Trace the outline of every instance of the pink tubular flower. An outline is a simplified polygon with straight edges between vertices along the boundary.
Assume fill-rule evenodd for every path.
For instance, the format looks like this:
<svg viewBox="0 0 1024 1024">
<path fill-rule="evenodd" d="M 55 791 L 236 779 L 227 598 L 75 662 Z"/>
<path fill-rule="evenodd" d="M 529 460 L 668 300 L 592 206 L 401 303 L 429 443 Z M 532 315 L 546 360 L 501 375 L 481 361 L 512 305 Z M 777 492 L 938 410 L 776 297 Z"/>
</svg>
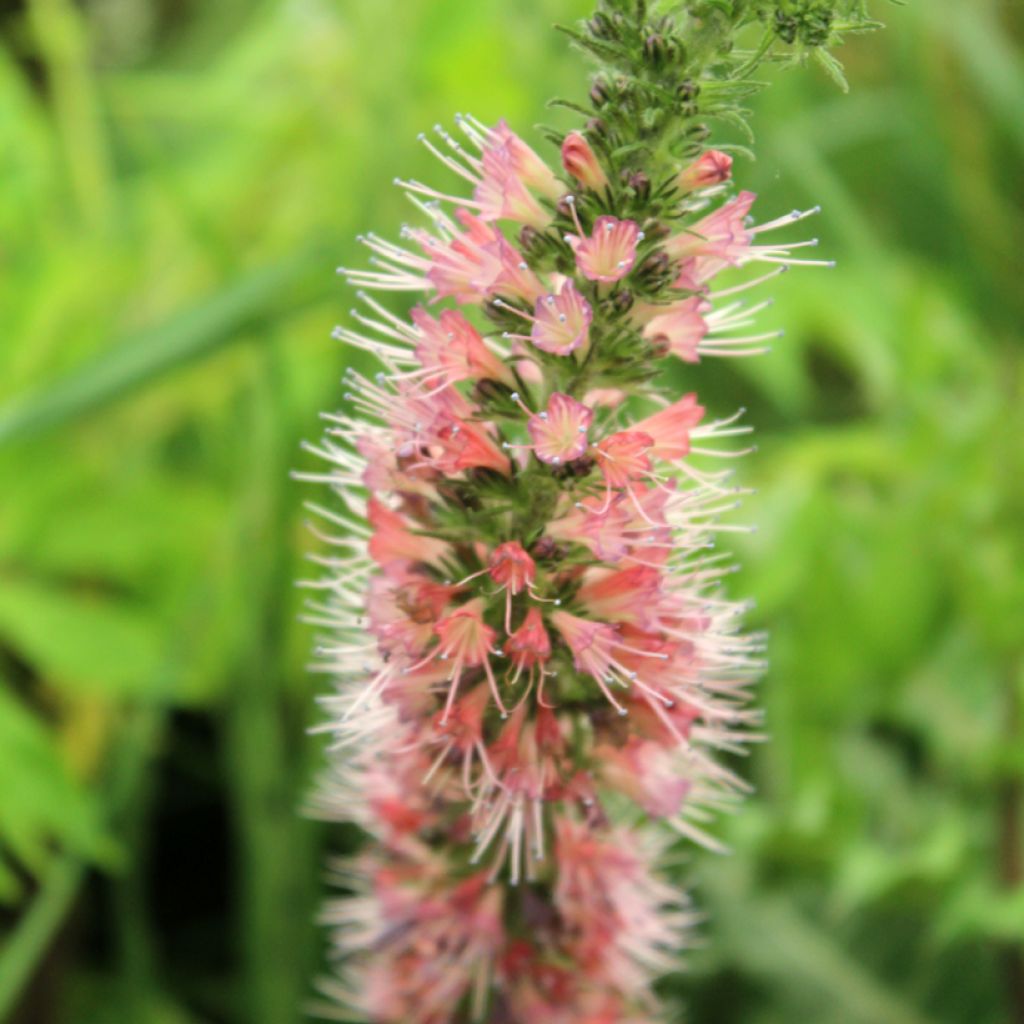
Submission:
<svg viewBox="0 0 1024 1024">
<path fill-rule="evenodd" d="M 587 139 L 579 132 L 569 132 L 563 141 L 561 152 L 563 166 L 567 172 L 585 187 L 594 191 L 600 191 L 608 186 L 608 179 Z"/>
<path fill-rule="evenodd" d="M 533 442 L 532 448 L 538 459 L 544 462 L 556 465 L 571 461 L 583 455 L 587 448 L 587 433 L 593 419 L 593 411 L 565 394 L 556 392 L 550 397 L 546 410 L 529 416 L 527 426 Z"/>
<path fill-rule="evenodd" d="M 551 199 L 557 199 L 563 192 L 561 184 L 545 162 L 532 148 L 513 132 L 503 119 L 495 128 L 487 133 L 487 138 L 490 145 L 502 148 L 507 155 L 512 170 L 524 184 Z M 465 125 L 468 119 L 462 118 L 459 123 Z"/>
<path fill-rule="evenodd" d="M 493 470 L 507 476 L 510 471 L 510 463 L 508 458 L 488 435 L 486 431 L 475 424 L 447 416 L 435 434 L 436 441 L 443 450 L 433 463 L 444 473 L 454 473 L 470 469 L 480 468 Z"/>
<path fill-rule="evenodd" d="M 538 608 L 534 607 L 529 609 L 521 626 L 514 632 L 510 634 L 505 645 L 506 652 L 517 667 L 530 668 L 549 659 L 551 652 L 551 642 L 544 625 L 544 620 Z"/>
<path fill-rule="evenodd" d="M 449 551 L 448 544 L 438 539 L 416 535 L 409 528 L 402 516 L 392 511 L 375 499 L 371 499 L 367 507 L 367 518 L 374 532 L 369 542 L 369 553 L 377 563 L 386 568 L 397 563 L 426 563 L 436 565 L 442 564 Z"/>
<path fill-rule="evenodd" d="M 715 150 L 708 150 L 681 172 L 677 179 L 677 187 L 685 193 L 723 183 L 729 180 L 731 176 L 733 160 L 728 154 Z"/>
<path fill-rule="evenodd" d="M 647 433 L 632 430 L 609 435 L 594 446 L 593 453 L 597 459 L 600 470 L 609 488 L 625 488 L 637 481 L 650 474 L 652 466 L 648 454 L 654 444 L 654 439 Z"/>
<path fill-rule="evenodd" d="M 693 921 L 682 894 L 653 876 L 649 862 L 633 837 L 622 830 L 603 837 L 585 824 L 561 817 L 556 823 L 556 853 L 560 869 L 554 896 L 556 906 L 571 935 L 572 955 L 588 974 L 610 980 L 612 989 L 628 998 L 643 994 L 651 970 L 666 970 L 679 954 Z M 618 1024 L 622 1016 L 604 1018 Z"/>
<path fill-rule="evenodd" d="M 633 430 L 650 436 L 654 442 L 649 454 L 653 457 L 671 461 L 686 456 L 690 450 L 690 430 L 699 424 L 704 414 L 704 408 L 697 403 L 695 394 L 691 393 L 658 412 L 635 424 Z"/>
<path fill-rule="evenodd" d="M 552 354 L 564 356 L 578 350 L 585 352 L 589 345 L 589 328 L 593 318 L 593 313 L 590 305 L 577 289 L 571 279 L 565 279 L 557 293 L 544 296 L 537 300 L 530 339 L 537 348 Z"/>
<path fill-rule="evenodd" d="M 491 668 L 490 658 L 496 635 L 496 631 L 483 622 L 484 602 L 479 598 L 471 601 L 436 624 L 435 631 L 441 642 L 433 655 L 452 665 L 448 695 L 441 724 L 446 724 L 457 695 L 462 675 L 465 669 L 484 667 L 495 701 L 500 708 L 504 709 Z"/>
<path fill-rule="evenodd" d="M 658 350 L 670 353 L 687 362 L 694 363 L 699 362 L 699 347 L 709 332 L 709 326 L 705 316 L 711 309 L 710 303 L 700 296 L 692 296 L 657 313 L 648 320 L 643 329 L 643 334 Z"/>
<path fill-rule="evenodd" d="M 507 219 L 542 230 L 550 224 L 552 216 L 531 193 L 517 171 L 517 162 L 509 140 L 484 149 L 482 161 L 483 175 L 474 195 L 482 211 L 482 216 L 488 220 Z"/>
<path fill-rule="evenodd" d="M 418 864 L 383 865 L 373 872 L 374 894 L 370 899 L 338 904 L 335 909 L 346 949 L 374 948 L 375 954 L 362 973 L 357 1009 L 383 1024 L 448 1024 L 461 1002 L 486 979 L 491 962 L 504 940 L 501 893 L 480 873 L 458 883 L 432 877 Z"/>
<path fill-rule="evenodd" d="M 424 258 L 406 258 L 404 263 L 422 271 L 424 281 L 436 290 L 438 298 L 451 297 L 461 303 L 479 303 L 499 292 L 534 302 L 545 289 L 528 267 L 522 257 L 506 240 L 499 229 L 465 210 L 457 210 L 455 216 L 464 229 L 463 234 L 453 230 L 449 238 L 442 241 L 422 230 L 410 230 L 409 237 L 418 242 L 425 253 Z M 399 253 L 388 253 L 397 262 Z M 365 283 L 376 284 L 372 279 Z"/>
<path fill-rule="evenodd" d="M 669 239 L 664 247 L 673 259 L 696 259 L 704 261 L 705 267 L 697 279 L 706 280 L 725 265 L 737 265 L 751 244 L 754 235 L 745 227 L 745 221 L 756 198 L 754 193 L 745 190 L 699 221 L 685 232 Z"/>
<path fill-rule="evenodd" d="M 597 618 L 640 625 L 648 623 L 656 613 L 662 580 L 661 573 L 652 567 L 636 566 L 620 570 L 599 569 L 589 570 L 575 599 L 586 608 L 587 612 Z"/>
<path fill-rule="evenodd" d="M 518 542 L 513 541 L 502 544 L 493 551 L 488 561 L 489 576 L 513 595 L 517 595 L 532 584 L 536 575 L 536 569 L 534 561 Z"/>
<path fill-rule="evenodd" d="M 466 380 L 492 379 L 514 386 L 514 377 L 509 369 L 488 347 L 479 333 L 459 311 L 444 310 L 436 321 L 421 307 L 415 307 L 410 315 L 419 332 L 419 339 L 415 351 L 424 368 L 436 367 L 443 371 L 443 379 L 448 383 Z"/>
<path fill-rule="evenodd" d="M 597 747 L 594 752 L 602 779 L 614 789 L 627 795 L 647 813 L 657 817 L 670 818 L 679 813 L 690 787 L 690 782 L 679 774 L 676 759 L 671 750 L 660 744 L 632 736 L 623 747 L 604 745 Z"/>
<path fill-rule="evenodd" d="M 644 236 L 633 220 L 620 220 L 611 216 L 601 216 L 595 221 L 592 233 L 588 236 L 584 235 L 577 218 L 578 235 L 569 235 L 568 240 L 575 252 L 577 268 L 589 280 L 607 283 L 617 282 L 629 274 L 636 262 L 637 246 Z"/>
</svg>

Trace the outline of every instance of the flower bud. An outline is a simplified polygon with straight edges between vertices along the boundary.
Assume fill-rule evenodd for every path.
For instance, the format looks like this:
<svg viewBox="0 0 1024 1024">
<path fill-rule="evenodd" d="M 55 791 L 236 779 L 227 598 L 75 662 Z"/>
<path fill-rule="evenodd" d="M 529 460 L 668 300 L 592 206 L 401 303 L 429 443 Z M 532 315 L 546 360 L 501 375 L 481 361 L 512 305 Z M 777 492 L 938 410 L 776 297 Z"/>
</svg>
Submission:
<svg viewBox="0 0 1024 1024">
<path fill-rule="evenodd" d="M 651 182 L 649 177 L 642 171 L 636 171 L 629 175 L 627 179 L 627 184 L 633 191 L 639 201 L 645 202 L 649 199 L 651 190 Z"/>
<path fill-rule="evenodd" d="M 600 108 L 606 105 L 611 98 L 608 84 L 603 78 L 599 78 L 594 81 L 590 91 L 590 98 L 595 108 Z"/>
<path fill-rule="evenodd" d="M 580 132 L 571 132 L 564 139 L 561 150 L 563 166 L 568 173 L 587 188 L 597 192 L 608 186 L 608 179 L 587 139 Z"/>
<path fill-rule="evenodd" d="M 719 150 L 708 150 L 681 172 L 677 179 L 677 187 L 685 193 L 729 181 L 733 161 L 731 156 Z"/>
</svg>

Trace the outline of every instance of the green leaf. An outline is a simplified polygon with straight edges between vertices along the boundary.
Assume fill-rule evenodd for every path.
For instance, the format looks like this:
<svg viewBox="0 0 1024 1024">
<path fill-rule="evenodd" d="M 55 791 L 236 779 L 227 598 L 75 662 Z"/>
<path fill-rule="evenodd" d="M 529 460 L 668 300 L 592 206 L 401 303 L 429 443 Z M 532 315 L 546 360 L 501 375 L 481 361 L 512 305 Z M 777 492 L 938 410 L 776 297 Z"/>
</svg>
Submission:
<svg viewBox="0 0 1024 1024">
<path fill-rule="evenodd" d="M 158 696 L 149 692 L 163 654 L 159 624 L 143 610 L 124 601 L 66 589 L 34 580 L 7 578 L 0 587 L 0 642 L 17 652 L 40 676 L 53 685 L 67 687 L 78 695 L 84 692 L 109 696 Z"/>
<path fill-rule="evenodd" d="M 254 326 L 271 324 L 296 311 L 314 298 L 301 286 L 306 271 L 324 263 L 309 253 L 295 259 L 251 274 L 188 310 L 184 310 L 162 325 L 128 339 L 35 396 L 0 408 L 0 445 L 55 427 L 132 393 L 161 376 L 212 353 L 243 337 L 246 331 Z"/>
<path fill-rule="evenodd" d="M 841 90 L 845 93 L 849 92 L 849 86 L 841 63 L 827 50 L 818 46 L 814 51 L 814 57 Z"/>
<path fill-rule="evenodd" d="M 54 842 L 80 858 L 95 859 L 109 855 L 110 847 L 101 827 L 95 798 L 72 777 L 53 733 L 0 682 L 0 794 L 0 854 L 10 858 L 33 875 L 44 873 L 52 858 Z M 19 894 L 11 873 L 0 876 L 0 900 L 11 900 Z"/>
</svg>

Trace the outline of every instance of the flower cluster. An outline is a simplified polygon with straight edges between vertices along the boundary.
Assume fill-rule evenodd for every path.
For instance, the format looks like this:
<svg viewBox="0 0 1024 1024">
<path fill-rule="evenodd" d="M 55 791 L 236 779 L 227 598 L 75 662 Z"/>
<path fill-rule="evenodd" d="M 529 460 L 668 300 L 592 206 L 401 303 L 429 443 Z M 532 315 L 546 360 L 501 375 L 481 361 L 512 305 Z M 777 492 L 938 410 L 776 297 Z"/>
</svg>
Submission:
<svg viewBox="0 0 1024 1024">
<path fill-rule="evenodd" d="M 459 139 L 444 131 L 425 143 L 465 186 L 451 195 L 415 181 L 400 182 L 426 223 L 404 229 L 404 246 L 368 235 L 372 269 L 346 272 L 363 303 L 338 337 L 377 359 L 378 372 L 347 371 L 346 410 L 331 414 L 318 452 L 328 469 L 305 476 L 328 483 L 337 496 L 331 507 L 311 506 L 334 553 L 324 557 L 308 616 L 324 633 L 316 665 L 337 679 L 337 692 L 324 700 L 332 763 L 318 798 L 322 814 L 358 822 L 375 837 L 371 850 L 338 872 L 354 894 L 330 909 L 342 973 L 327 988 L 352 1011 L 383 1024 L 441 1024 L 474 1020 L 513 1024 L 643 1024 L 660 1013 L 651 982 L 676 967 L 694 922 L 685 897 L 657 873 L 660 848 L 681 837 L 717 850 L 707 821 L 742 795 L 746 784 L 722 760 L 752 738 L 758 715 L 748 707 L 749 687 L 759 674 L 760 639 L 740 631 L 743 606 L 722 593 L 731 564 L 714 549 L 718 534 L 742 528 L 721 520 L 742 493 L 721 461 L 739 454 L 731 439 L 747 432 L 741 413 L 711 419 L 694 394 L 664 395 L 662 361 L 756 354 L 775 336 L 752 328 L 763 301 L 747 305 L 744 293 L 796 263 L 804 243 L 762 240 L 808 215 L 799 211 L 754 227 L 750 192 L 730 193 L 730 156 L 713 149 L 642 184 L 577 131 L 561 139 L 561 166 L 553 169 L 504 123 L 491 128 L 462 115 Z M 420 292 L 422 302 L 404 319 L 369 291 Z"/>
</svg>

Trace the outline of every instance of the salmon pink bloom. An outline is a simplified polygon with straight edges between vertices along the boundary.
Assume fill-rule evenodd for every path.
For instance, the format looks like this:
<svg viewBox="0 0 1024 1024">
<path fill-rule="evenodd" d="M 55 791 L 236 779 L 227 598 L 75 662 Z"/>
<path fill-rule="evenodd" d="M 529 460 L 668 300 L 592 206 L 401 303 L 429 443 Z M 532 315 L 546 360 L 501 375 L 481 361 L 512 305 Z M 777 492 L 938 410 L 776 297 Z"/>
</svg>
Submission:
<svg viewBox="0 0 1024 1024">
<path fill-rule="evenodd" d="M 619 657 L 622 652 L 637 653 L 647 657 L 647 652 L 623 642 L 616 627 L 608 623 L 581 618 L 561 609 L 551 614 L 551 622 L 561 635 L 572 654 L 577 670 L 590 676 L 595 680 L 601 692 L 619 714 L 625 716 L 629 712 L 609 689 L 609 683 L 627 687 L 634 684 L 647 693 L 652 688 L 639 679 L 637 673 L 622 664 Z M 649 653 L 650 658 L 662 661 L 668 660 L 668 655 L 659 651 Z"/>
<path fill-rule="evenodd" d="M 657 817 L 670 818 L 679 813 L 690 788 L 690 782 L 680 775 L 674 752 L 658 743 L 632 736 L 622 748 L 605 744 L 595 748 L 594 755 L 602 780 L 614 789 L 627 795 L 647 813 Z"/>
<path fill-rule="evenodd" d="M 591 306 L 576 288 L 571 279 L 564 279 L 557 292 L 543 296 L 536 301 L 533 316 L 516 307 L 496 298 L 494 305 L 532 323 L 532 330 L 530 335 L 505 332 L 505 338 L 531 342 L 537 348 L 555 355 L 568 355 L 577 350 L 586 351 L 589 346 L 589 326 L 593 317 Z"/>
<path fill-rule="evenodd" d="M 409 313 L 420 335 L 414 351 L 425 369 L 437 368 L 443 371 L 443 380 L 447 383 L 468 380 L 492 379 L 514 386 L 514 377 L 509 369 L 487 346 L 480 334 L 459 311 L 445 309 L 436 320 L 421 307 L 416 307 Z"/>
<path fill-rule="evenodd" d="M 459 121 L 461 127 L 471 134 L 473 130 L 485 140 L 485 148 L 501 148 L 507 155 L 512 170 L 525 185 L 550 199 L 557 199 L 563 192 L 562 185 L 543 159 L 502 120 L 494 129 L 487 129 L 473 118 L 461 117 Z"/>
<path fill-rule="evenodd" d="M 503 946 L 502 892 L 489 884 L 483 871 L 460 882 L 449 881 L 441 870 L 387 861 L 371 873 L 374 889 L 372 897 L 340 903 L 329 911 L 331 918 L 338 926 L 339 943 L 344 952 L 375 950 L 358 975 L 359 989 L 354 1008 L 363 1016 L 385 1024 L 449 1024 L 461 1003 L 487 979 L 492 961 Z"/>
<path fill-rule="evenodd" d="M 562 162 L 565 170 L 585 187 L 593 191 L 600 191 L 608 186 L 608 179 L 587 139 L 579 132 L 571 132 L 566 135 L 561 148 Z"/>
<path fill-rule="evenodd" d="M 787 215 L 757 226 L 748 225 L 749 214 L 756 197 L 754 193 L 743 191 L 680 234 L 674 236 L 665 243 L 664 249 L 673 259 L 682 260 L 677 287 L 698 290 L 721 271 L 730 266 L 740 266 L 752 261 L 774 263 L 786 266 L 800 265 L 833 266 L 831 261 L 799 259 L 792 255 L 794 250 L 817 246 L 817 239 L 774 245 L 754 245 L 756 236 L 764 232 L 796 223 L 818 212 L 817 207 L 804 211 L 797 210 Z"/>
<path fill-rule="evenodd" d="M 655 620 L 661 596 L 661 573 L 653 568 L 641 565 L 619 570 L 599 569 L 589 570 L 576 596 L 576 601 L 585 607 L 588 613 L 599 619 L 642 625 Z"/>
<path fill-rule="evenodd" d="M 437 623 L 434 630 L 440 640 L 440 646 L 430 655 L 430 659 L 437 657 L 452 665 L 448 695 L 441 724 L 446 724 L 456 698 L 464 670 L 479 667 L 484 667 L 496 704 L 504 712 L 504 708 L 491 667 L 491 660 L 496 632 L 483 622 L 484 601 L 478 598 L 471 601 Z"/>
<path fill-rule="evenodd" d="M 422 133 L 420 139 L 441 162 L 475 186 L 472 199 L 449 195 L 415 181 L 397 181 L 407 192 L 433 201 L 443 200 L 474 211 L 485 221 L 508 219 L 542 229 L 550 223 L 552 216 L 531 193 L 531 189 L 543 195 L 550 201 L 557 199 L 562 190 L 558 179 L 537 154 L 502 121 L 492 129 L 471 118 L 460 116 L 456 121 L 481 154 L 477 157 L 462 147 L 440 125 L 435 129 L 452 154 L 443 153 Z"/>
<path fill-rule="evenodd" d="M 444 473 L 455 473 L 470 469 L 489 469 L 507 476 L 510 471 L 510 461 L 483 428 L 475 424 L 450 417 L 446 417 L 434 435 L 435 440 L 442 448 L 442 454 L 435 458 L 433 465 Z"/>
<path fill-rule="evenodd" d="M 551 641 L 545 628 L 543 618 L 539 609 L 533 607 L 528 610 L 521 626 L 514 632 L 510 634 L 505 645 L 505 651 L 517 668 L 530 668 L 547 660 L 551 653 Z"/>
<path fill-rule="evenodd" d="M 517 173 L 516 162 L 512 148 L 507 142 L 485 148 L 482 159 L 482 178 L 474 193 L 474 198 L 482 211 L 482 215 L 486 220 L 508 219 L 543 231 L 551 222 L 554 214 L 544 208 L 528 189 L 526 183 Z"/>
<path fill-rule="evenodd" d="M 552 354 L 564 356 L 578 350 L 586 351 L 589 346 L 589 328 L 593 318 L 593 313 L 590 305 L 577 289 L 571 279 L 566 279 L 556 293 L 541 297 L 536 303 L 533 326 L 530 337 L 536 348 Z"/>
<path fill-rule="evenodd" d="M 675 236 L 666 242 L 665 249 L 673 259 L 687 260 L 692 259 L 700 261 L 701 270 L 697 275 L 698 280 L 705 281 L 727 265 L 738 265 L 750 247 L 754 236 L 747 228 L 745 223 L 756 197 L 753 192 L 744 191 L 718 208 L 681 234 Z"/>
<path fill-rule="evenodd" d="M 677 179 L 677 186 L 682 192 L 686 193 L 724 183 L 731 178 L 733 159 L 726 153 L 715 150 L 708 150 L 681 172 Z"/>
<path fill-rule="evenodd" d="M 608 487 L 619 489 L 628 487 L 633 483 L 650 474 L 652 468 L 648 453 L 654 444 L 654 439 L 647 433 L 631 430 L 608 435 L 591 449 L 598 461 L 598 465 Z"/>
<path fill-rule="evenodd" d="M 395 568 L 396 563 L 426 563 L 441 566 L 449 552 L 449 545 L 441 540 L 415 534 L 410 529 L 405 519 L 399 514 L 389 509 L 376 499 L 371 499 L 367 507 L 367 518 L 374 532 L 369 542 L 369 553 L 378 564 L 386 568 Z"/>
<path fill-rule="evenodd" d="M 670 353 L 686 362 L 699 363 L 699 347 L 709 332 L 709 326 L 705 317 L 712 305 L 700 296 L 693 296 L 655 314 L 644 326 L 643 334 L 658 350 Z"/>
<path fill-rule="evenodd" d="M 636 264 L 637 247 L 644 235 L 633 220 L 620 220 L 611 216 L 600 216 L 595 222 L 590 236 L 584 234 L 577 218 L 577 229 L 581 234 L 566 236 L 576 255 L 576 263 L 580 273 L 589 280 L 607 283 L 614 283 L 627 276 Z M 575 216 L 575 204 L 573 210 Z"/>
<path fill-rule="evenodd" d="M 581 457 L 587 450 L 587 433 L 593 419 L 593 412 L 588 408 L 568 395 L 557 392 L 550 397 L 546 410 L 529 416 L 527 427 L 533 441 L 532 448 L 539 461 L 555 465 L 563 464 Z"/>
<path fill-rule="evenodd" d="M 518 542 L 513 541 L 502 544 L 493 551 L 488 561 L 488 570 L 491 578 L 509 591 L 512 595 L 516 595 L 533 584 L 536 574 L 536 569 L 534 561 Z"/>
<path fill-rule="evenodd" d="M 654 442 L 649 454 L 653 457 L 670 461 L 682 458 L 690 452 L 690 431 L 699 424 L 704 414 L 704 408 L 697 403 L 695 394 L 690 393 L 658 412 L 635 424 L 633 430 L 650 436 Z"/>
</svg>

